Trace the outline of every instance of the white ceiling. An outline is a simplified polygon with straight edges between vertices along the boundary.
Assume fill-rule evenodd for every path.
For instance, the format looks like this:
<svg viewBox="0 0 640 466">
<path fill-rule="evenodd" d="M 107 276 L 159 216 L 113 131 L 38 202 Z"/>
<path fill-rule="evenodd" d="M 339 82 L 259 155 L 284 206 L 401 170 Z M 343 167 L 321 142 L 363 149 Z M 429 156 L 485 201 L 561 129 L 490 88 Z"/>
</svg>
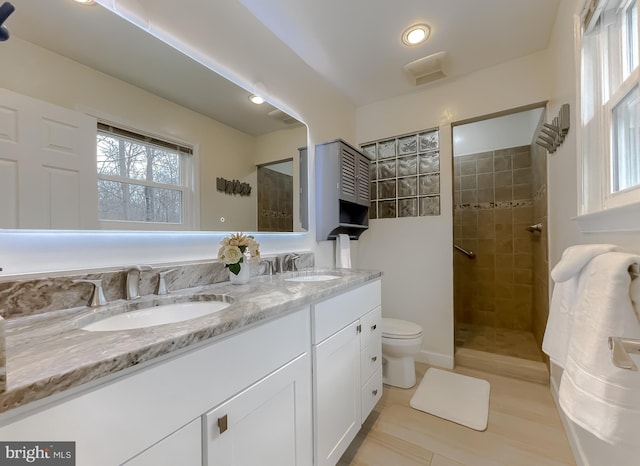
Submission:
<svg viewBox="0 0 640 466">
<path fill-rule="evenodd" d="M 238 23 L 241 14 L 248 25 L 267 27 L 300 59 L 277 63 L 282 55 L 275 45 L 264 49 L 265 60 L 271 58 L 271 66 L 288 66 L 292 74 L 306 63 L 357 106 L 417 91 L 428 85 L 414 86 L 402 72 L 402 66 L 417 59 L 442 51 L 447 53 L 447 70 L 451 79 L 547 48 L 559 0 L 241 0 L 237 2 L 229 0 L 108 0 L 115 5 L 137 8 L 157 25 L 167 24 L 177 30 L 167 32 L 186 41 L 192 30 L 203 34 L 203 23 L 219 21 L 214 27 L 227 27 L 223 20 L 227 14 L 229 25 Z M 132 46 L 142 40 L 141 33 L 99 6 L 79 7 L 70 0 L 12 0 L 17 9 L 5 24 L 11 34 L 39 44 L 156 93 L 234 126 L 240 122 L 251 122 L 254 114 L 238 113 L 240 100 L 245 111 L 256 112 L 255 108 L 246 107 L 246 91 L 226 86 L 224 92 L 215 92 L 212 86 L 225 86 L 225 80 L 201 69 L 208 79 L 188 79 L 187 68 L 193 68 L 183 56 L 168 60 L 161 44 L 157 52 L 152 43 L 158 40 L 147 36 L 143 56 Z M 431 26 L 431 37 L 426 43 L 412 47 L 403 46 L 400 39 L 403 28 L 421 21 Z M 153 82 L 134 69 L 137 62 L 162 69 Z M 262 35 L 237 31 L 237 37 L 229 36 L 229 40 L 247 40 Z M 254 127 L 246 132 L 257 134 L 265 131 Z M 178 93 L 174 82 L 183 82 Z M 266 47 L 259 42 L 253 47 Z M 158 76 L 167 78 L 159 82 Z"/>
<path fill-rule="evenodd" d="M 460 76 L 545 49 L 548 44 L 560 0 L 240 0 L 254 15 L 313 68 L 321 74 L 358 106 L 415 91 L 417 86 L 411 84 L 402 71 L 402 66 L 417 59 L 442 51 L 447 53 L 449 78 Z M 428 41 L 418 46 L 408 47 L 401 43 L 401 34 L 405 28 L 416 23 L 425 23 L 431 27 L 431 35 Z"/>
</svg>

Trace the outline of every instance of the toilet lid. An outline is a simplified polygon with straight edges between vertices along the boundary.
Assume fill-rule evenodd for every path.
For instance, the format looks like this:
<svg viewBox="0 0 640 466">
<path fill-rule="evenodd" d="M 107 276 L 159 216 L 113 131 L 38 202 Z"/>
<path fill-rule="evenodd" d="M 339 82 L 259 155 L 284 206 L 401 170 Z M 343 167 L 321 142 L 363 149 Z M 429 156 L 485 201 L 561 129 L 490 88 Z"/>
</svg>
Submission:
<svg viewBox="0 0 640 466">
<path fill-rule="evenodd" d="M 416 337 L 422 335 L 422 327 L 415 323 L 399 319 L 391 318 L 382 318 L 382 336 L 388 338 L 407 339 Z"/>
</svg>

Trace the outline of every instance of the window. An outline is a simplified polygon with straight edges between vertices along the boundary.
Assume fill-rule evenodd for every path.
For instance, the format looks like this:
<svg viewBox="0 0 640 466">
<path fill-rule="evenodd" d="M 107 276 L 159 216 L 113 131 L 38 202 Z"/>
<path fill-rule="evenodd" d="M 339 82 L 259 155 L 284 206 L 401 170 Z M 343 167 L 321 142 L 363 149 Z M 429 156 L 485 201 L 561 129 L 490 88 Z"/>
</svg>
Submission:
<svg viewBox="0 0 640 466">
<path fill-rule="evenodd" d="M 581 57 L 582 176 L 583 181 L 581 213 L 586 214 L 606 209 L 640 203 L 640 105 L 638 58 L 639 50 L 637 0 L 589 0 L 583 15 Z"/>
<path fill-rule="evenodd" d="M 439 130 L 430 130 L 367 143 L 361 146 L 362 150 L 372 158 L 370 177 L 371 206 L 369 212 L 370 219 L 427 216 L 440 215 L 440 175 Z"/>
<path fill-rule="evenodd" d="M 136 133 L 98 122 L 97 145 L 98 196 L 99 219 L 106 228 L 163 229 L 193 229 L 192 203 L 191 160 L 193 152 L 191 148 Z"/>
</svg>

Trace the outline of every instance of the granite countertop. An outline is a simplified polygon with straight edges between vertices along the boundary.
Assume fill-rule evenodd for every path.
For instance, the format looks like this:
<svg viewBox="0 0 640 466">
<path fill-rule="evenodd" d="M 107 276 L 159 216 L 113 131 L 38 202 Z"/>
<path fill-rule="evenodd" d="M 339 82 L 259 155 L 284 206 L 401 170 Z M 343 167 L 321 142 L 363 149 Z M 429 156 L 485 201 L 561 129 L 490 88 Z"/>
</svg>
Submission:
<svg viewBox="0 0 640 466">
<path fill-rule="evenodd" d="M 106 309 L 83 307 L 51 312 L 34 316 L 14 318 L 6 320 L 6 391 L 0 394 L 0 413 L 13 409 L 170 353 L 241 329 L 252 324 L 278 317 L 307 305 L 348 290 L 380 277 L 382 272 L 347 269 L 312 269 L 273 276 L 256 276 L 247 285 L 233 285 L 227 282 L 176 291 L 166 296 L 145 296 L 135 301 L 137 306 L 152 302 L 152 305 L 182 301 L 189 295 L 223 295 L 232 302 L 227 308 L 213 314 L 181 322 L 138 329 L 98 332 L 83 331 L 78 326 L 91 320 L 93 315 Z M 341 278 L 325 281 L 296 282 L 284 280 L 297 275 L 322 273 L 337 275 Z M 114 307 L 126 302 L 121 300 L 108 305 Z"/>
</svg>

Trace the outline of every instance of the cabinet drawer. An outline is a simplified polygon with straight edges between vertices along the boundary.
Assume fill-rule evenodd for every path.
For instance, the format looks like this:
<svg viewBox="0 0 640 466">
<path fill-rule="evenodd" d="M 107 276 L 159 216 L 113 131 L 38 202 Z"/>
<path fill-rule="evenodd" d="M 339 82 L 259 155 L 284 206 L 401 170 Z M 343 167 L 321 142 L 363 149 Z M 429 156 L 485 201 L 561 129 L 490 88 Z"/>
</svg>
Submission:
<svg viewBox="0 0 640 466">
<path fill-rule="evenodd" d="M 381 283 L 379 279 L 355 289 L 313 305 L 312 310 L 313 343 L 317 344 L 367 313 L 381 305 Z"/>
<path fill-rule="evenodd" d="M 360 362 L 361 384 L 365 384 L 369 379 L 381 366 L 382 356 L 380 343 L 377 344 L 373 344 L 361 351 Z"/>
<path fill-rule="evenodd" d="M 373 344 L 380 345 L 381 339 L 381 307 L 379 306 L 365 314 L 361 319 L 361 348 L 365 349 Z"/>
<path fill-rule="evenodd" d="M 382 369 L 381 366 L 362 388 L 361 397 L 361 422 L 363 423 L 371 412 L 376 404 L 381 398 L 383 389 L 382 376 Z"/>
</svg>

